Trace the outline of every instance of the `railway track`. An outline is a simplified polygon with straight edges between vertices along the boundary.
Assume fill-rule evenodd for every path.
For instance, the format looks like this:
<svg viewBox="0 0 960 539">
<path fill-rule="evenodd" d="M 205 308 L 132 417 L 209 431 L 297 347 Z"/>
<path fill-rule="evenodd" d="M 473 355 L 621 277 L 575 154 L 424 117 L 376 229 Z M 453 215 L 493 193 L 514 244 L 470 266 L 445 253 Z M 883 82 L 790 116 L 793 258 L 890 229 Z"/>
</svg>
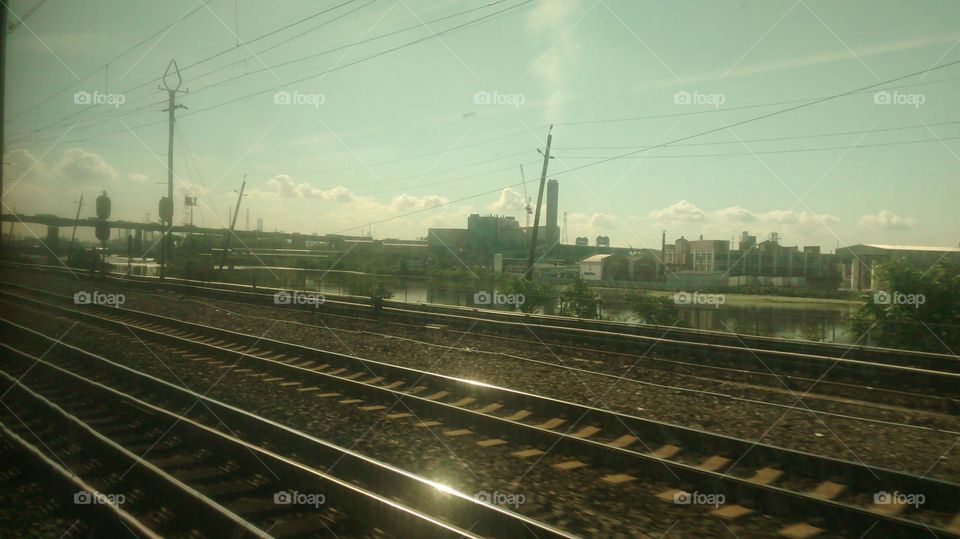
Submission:
<svg viewBox="0 0 960 539">
<path fill-rule="evenodd" d="M 156 536 L 227 537 L 493 537 L 505 533 L 518 537 L 570 537 L 567 534 L 461 494 L 441 490 L 438 485 L 197 394 L 127 368 L 4 320 L 0 359 L 0 383 L 7 407 L 0 416 L 5 431 L 41 442 L 47 458 L 70 463 L 70 470 L 91 486 L 75 493 L 88 500 L 121 500 L 122 510 Z M 265 448 L 271 446 L 305 454 L 309 465 Z M 403 505 L 408 500 L 422 509 Z"/>
<path fill-rule="evenodd" d="M 134 332 L 139 338 L 201 361 L 215 363 L 289 387 L 289 391 L 305 392 L 337 405 L 363 407 L 376 411 L 401 398 L 414 415 L 449 432 L 476 437 L 478 445 L 514 444 L 522 448 L 514 454 L 521 458 L 535 458 L 547 451 L 569 456 L 566 470 L 589 466 L 615 471 L 597 479 L 614 484 L 648 478 L 675 484 L 676 488 L 659 494 L 667 500 L 691 491 L 722 494 L 730 503 L 714 511 L 722 518 L 737 519 L 756 512 L 798 520 L 785 534 L 811 533 L 819 528 L 854 537 L 870 530 L 887 537 L 910 537 L 930 530 L 945 536 L 960 534 L 960 517 L 956 516 L 960 485 L 747 441 L 472 382 L 191 323 L 130 310 L 96 306 L 77 309 L 25 299 L 56 314 L 121 333 Z M 906 493 L 923 496 L 925 504 L 883 503 L 883 493 Z"/>
<path fill-rule="evenodd" d="M 568 319 L 428 306 L 424 312 L 394 301 L 384 312 L 392 320 L 405 321 L 417 326 L 441 327 L 449 331 L 465 332 L 514 339 L 539 347 L 546 346 L 591 352 L 582 345 L 588 344 L 596 351 L 623 355 L 625 365 L 643 364 L 656 369 L 693 377 L 762 384 L 769 390 L 801 393 L 836 400 L 856 400 L 890 406 L 952 414 L 960 414 L 960 400 L 954 382 L 938 374 L 946 372 L 960 376 L 960 360 L 954 356 L 863 347 L 848 347 L 765 338 L 754 339 L 748 336 L 694 331 L 677 328 L 657 328 L 610 322 Z M 178 281 L 162 284 L 152 279 L 115 281 L 124 285 L 160 287 L 202 297 L 276 307 L 272 294 L 251 291 L 250 287 L 220 283 L 217 288 Z M 322 307 L 325 314 L 340 314 L 368 321 L 369 306 L 349 301 L 327 300 Z M 593 373 L 614 373 L 624 365 L 613 364 Z M 834 354 L 802 353 L 799 349 Z M 532 331 L 536 334 L 536 341 L 528 341 Z M 560 366 L 574 372 L 582 369 Z M 570 324 L 561 326 L 563 319 Z"/>
</svg>

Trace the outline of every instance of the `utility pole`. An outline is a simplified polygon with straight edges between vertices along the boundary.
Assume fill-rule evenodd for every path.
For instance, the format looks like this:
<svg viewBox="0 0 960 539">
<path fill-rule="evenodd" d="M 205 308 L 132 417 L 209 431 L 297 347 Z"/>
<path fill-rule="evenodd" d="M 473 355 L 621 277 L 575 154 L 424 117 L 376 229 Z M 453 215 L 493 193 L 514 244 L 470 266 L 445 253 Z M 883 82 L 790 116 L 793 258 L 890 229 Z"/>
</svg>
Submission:
<svg viewBox="0 0 960 539">
<path fill-rule="evenodd" d="M 0 4 L 0 157 L 4 156 L 4 116 L 3 112 L 6 108 L 5 93 L 5 67 L 7 24 L 7 4 Z M 3 175 L 3 167 L 0 163 L 0 213 L 2 213 Z M 0 229 L 0 252 L 2 252 L 3 245 L 2 240 L 3 235 Z"/>
<path fill-rule="evenodd" d="M 538 200 L 535 212 L 534 224 L 531 236 L 531 240 L 528 257 L 527 267 L 523 278 L 527 280 L 532 280 L 534 262 L 542 202 L 546 180 L 548 165 L 550 158 L 550 150 L 552 142 L 552 129 L 553 125 L 551 124 L 549 129 L 545 151 L 541 152 L 544 157 L 538 195 Z"/>
<path fill-rule="evenodd" d="M 246 175 L 244 175 L 241 187 L 241 189 L 238 194 L 238 199 L 235 210 L 233 214 L 229 229 L 227 235 L 220 263 L 219 271 L 223 271 L 224 266 L 228 250 L 230 246 L 231 238 L 233 234 L 236 221 L 238 216 L 245 187 L 245 181 Z"/>
<path fill-rule="evenodd" d="M 162 256 L 159 276 L 161 280 L 165 279 L 167 259 L 171 251 L 170 238 L 170 230 L 173 225 L 173 157 L 174 141 L 175 109 L 180 108 L 186 109 L 185 105 L 176 105 L 176 93 L 187 93 L 187 90 L 180 91 L 182 80 L 176 61 L 172 59 L 163 75 L 163 86 L 157 87 L 168 92 L 168 122 L 169 126 L 168 149 L 168 187 L 166 201 L 161 200 L 161 220 L 166 221 L 167 227 L 164 231 L 162 241 Z M 176 76 L 175 84 L 171 84 L 175 81 L 171 75 L 171 68 Z"/>
<path fill-rule="evenodd" d="M 72 255 L 72 250 L 74 242 L 76 230 L 77 228 L 83 202 L 83 193 L 81 193 L 76 214 L 70 241 L 68 248 L 67 255 L 67 263 L 69 264 L 70 259 Z"/>
</svg>

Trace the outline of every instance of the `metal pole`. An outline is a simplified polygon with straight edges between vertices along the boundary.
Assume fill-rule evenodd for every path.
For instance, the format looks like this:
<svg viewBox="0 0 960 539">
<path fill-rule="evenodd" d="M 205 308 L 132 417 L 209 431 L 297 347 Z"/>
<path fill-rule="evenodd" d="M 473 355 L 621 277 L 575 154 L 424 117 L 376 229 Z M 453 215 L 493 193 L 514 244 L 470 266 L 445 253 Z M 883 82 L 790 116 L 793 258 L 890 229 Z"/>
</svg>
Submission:
<svg viewBox="0 0 960 539">
<path fill-rule="evenodd" d="M 230 242 L 233 233 L 245 187 L 245 178 L 242 183 L 241 189 L 238 195 L 238 199 L 235 210 L 233 214 L 226 240 L 219 267 L 219 271 L 222 271 L 224 266 L 228 250 L 229 250 Z"/>
<path fill-rule="evenodd" d="M 4 131 L 6 103 L 5 96 L 5 66 L 7 23 L 7 4 L 0 5 L 0 158 L 5 154 L 4 141 Z M 3 182 L 3 163 L 0 163 L 0 204 L 2 204 Z M 0 230 L 0 253 L 2 253 L 3 243 L 3 237 L 2 230 Z M 12 234 L 13 219 L 11 222 L 11 236 Z"/>
<path fill-rule="evenodd" d="M 79 201 L 70 241 L 68 248 L 67 257 L 67 262 L 69 265 L 69 261 L 72 255 L 72 250 L 81 210 L 83 201 L 83 195 L 82 192 Z"/>
<path fill-rule="evenodd" d="M 537 204 L 535 212 L 534 226 L 532 231 L 526 270 L 523 277 L 527 280 L 532 280 L 534 261 L 542 203 L 550 155 L 550 151 L 552 140 L 552 124 L 548 131 L 547 141 L 545 150 L 538 195 Z"/>
<path fill-rule="evenodd" d="M 168 122 L 169 126 L 168 147 L 168 188 L 167 196 L 170 208 L 170 214 L 167 220 L 167 227 L 163 232 L 161 251 L 161 263 L 159 276 L 162 281 L 166 275 L 166 266 L 168 254 L 172 251 L 170 243 L 171 235 L 170 230 L 173 226 L 174 214 L 173 187 L 173 146 L 175 114 L 175 108 L 187 108 L 182 105 L 176 105 L 176 95 L 180 90 L 182 80 L 176 60 L 171 60 L 162 78 L 163 86 L 158 88 L 168 92 Z M 176 83 L 172 85 L 172 77 L 168 80 L 171 73 L 171 68 L 176 76 Z M 181 93 L 189 92 L 185 90 Z"/>
<path fill-rule="evenodd" d="M 173 201 L 173 146 L 175 111 L 175 102 L 176 90 L 168 90 L 168 122 L 169 126 L 168 147 L 168 191 L 167 196 L 172 207 Z M 170 219 L 167 223 L 167 227 L 164 232 L 161 249 L 161 262 L 159 278 L 162 280 L 166 277 L 166 267 L 169 248 L 170 230 L 172 223 L 173 216 L 171 211 Z"/>
</svg>

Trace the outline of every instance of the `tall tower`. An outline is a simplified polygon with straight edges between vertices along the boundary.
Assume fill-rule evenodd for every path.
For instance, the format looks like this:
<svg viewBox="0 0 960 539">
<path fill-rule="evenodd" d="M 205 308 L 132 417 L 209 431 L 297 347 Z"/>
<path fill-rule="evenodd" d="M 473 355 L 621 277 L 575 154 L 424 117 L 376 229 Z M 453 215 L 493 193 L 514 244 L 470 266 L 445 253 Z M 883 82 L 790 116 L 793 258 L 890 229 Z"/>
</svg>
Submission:
<svg viewBox="0 0 960 539">
<path fill-rule="evenodd" d="M 567 216 L 567 212 L 565 211 L 563 215 L 563 225 L 561 239 L 561 243 L 568 244 L 568 239 Z"/>
<path fill-rule="evenodd" d="M 548 246 L 552 246 L 559 241 L 558 210 L 558 194 L 559 189 L 557 180 L 551 179 L 547 183 L 546 231 L 546 241 Z"/>
</svg>

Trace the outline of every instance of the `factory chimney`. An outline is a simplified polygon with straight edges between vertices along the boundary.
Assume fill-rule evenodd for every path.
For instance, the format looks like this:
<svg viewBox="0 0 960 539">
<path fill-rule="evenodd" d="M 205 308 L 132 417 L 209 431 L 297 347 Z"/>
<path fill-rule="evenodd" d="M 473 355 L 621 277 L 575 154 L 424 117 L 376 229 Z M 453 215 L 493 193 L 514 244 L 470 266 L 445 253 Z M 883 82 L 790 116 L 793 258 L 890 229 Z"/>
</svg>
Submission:
<svg viewBox="0 0 960 539">
<path fill-rule="evenodd" d="M 546 237 L 548 248 L 559 242 L 559 234 L 560 230 L 558 224 L 558 193 L 559 189 L 557 180 L 552 179 L 547 182 L 546 231 Z"/>
</svg>

